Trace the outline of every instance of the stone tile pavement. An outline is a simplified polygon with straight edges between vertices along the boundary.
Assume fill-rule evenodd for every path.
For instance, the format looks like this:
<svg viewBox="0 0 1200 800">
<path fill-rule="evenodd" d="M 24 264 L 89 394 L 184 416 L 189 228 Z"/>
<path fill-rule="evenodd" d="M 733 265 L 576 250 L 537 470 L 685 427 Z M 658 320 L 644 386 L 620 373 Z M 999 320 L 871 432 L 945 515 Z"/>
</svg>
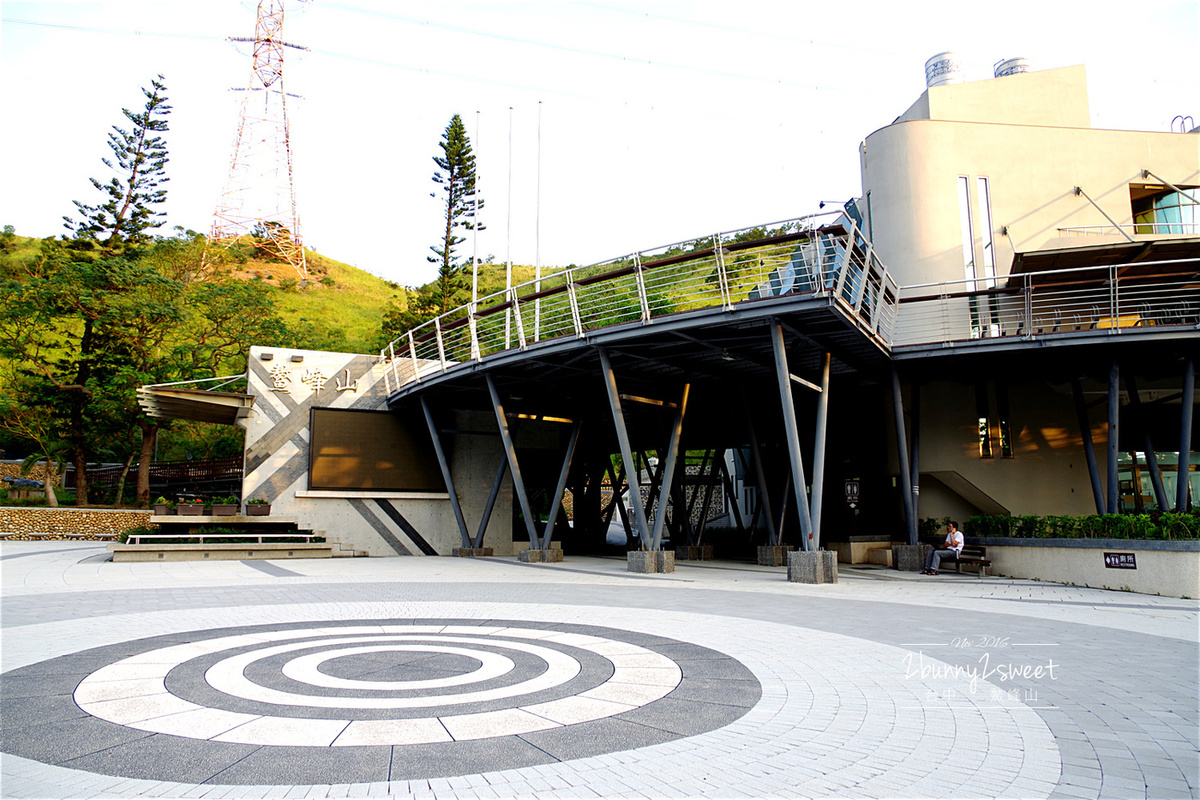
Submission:
<svg viewBox="0 0 1200 800">
<path fill-rule="evenodd" d="M 1147 798 L 1200 796 L 1200 604 L 1192 601 L 1023 581 L 844 569 L 838 585 L 789 585 L 782 569 L 732 563 L 679 564 L 672 575 L 631 575 L 619 559 L 572 557 L 562 564 L 528 565 L 509 559 L 392 558 L 265 562 L 112 564 L 96 542 L 0 542 L 0 798 L 131 797 L 882 797 Z"/>
</svg>

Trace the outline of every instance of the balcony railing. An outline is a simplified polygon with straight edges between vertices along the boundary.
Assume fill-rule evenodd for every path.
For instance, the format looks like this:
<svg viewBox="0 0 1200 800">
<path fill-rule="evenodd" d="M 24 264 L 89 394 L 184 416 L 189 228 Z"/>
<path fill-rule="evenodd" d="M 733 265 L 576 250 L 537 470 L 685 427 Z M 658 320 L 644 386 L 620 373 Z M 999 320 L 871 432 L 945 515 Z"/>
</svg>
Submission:
<svg viewBox="0 0 1200 800">
<path fill-rule="evenodd" d="M 1118 335 L 1135 331 L 1183 326 L 1196 328 L 1200 319 L 1200 265 L 1193 259 L 1139 264 L 1137 275 L 1121 276 L 1130 265 L 1118 265 L 1101 270 L 1104 277 L 1098 277 L 1096 267 L 1029 273 L 1001 278 L 1007 285 L 984 286 L 997 281 L 974 280 L 905 286 L 901 290 L 901 305 L 892 342 L 893 349 L 980 340 L 1029 339 L 1060 334 Z"/>
<path fill-rule="evenodd" d="M 651 325 L 682 314 L 713 309 L 733 310 L 747 304 L 783 297 L 824 297 L 855 321 L 860 329 L 886 347 L 892 335 L 899 289 L 853 221 L 837 212 L 799 218 L 753 229 L 728 232 L 632 254 L 585 267 L 571 268 L 491 295 L 420 325 L 389 344 L 381 353 L 389 392 L 409 383 L 499 354 L 554 339 L 581 338 L 599 330 L 629 324 Z"/>
<path fill-rule="evenodd" d="M 1193 221 L 1179 221 L 1175 222 L 1136 223 L 1132 224 L 1079 226 L 1061 227 L 1056 230 L 1065 237 L 1100 236 L 1149 236 L 1158 238 L 1167 235 L 1184 235 L 1193 236 L 1200 235 L 1200 223 Z"/>
</svg>

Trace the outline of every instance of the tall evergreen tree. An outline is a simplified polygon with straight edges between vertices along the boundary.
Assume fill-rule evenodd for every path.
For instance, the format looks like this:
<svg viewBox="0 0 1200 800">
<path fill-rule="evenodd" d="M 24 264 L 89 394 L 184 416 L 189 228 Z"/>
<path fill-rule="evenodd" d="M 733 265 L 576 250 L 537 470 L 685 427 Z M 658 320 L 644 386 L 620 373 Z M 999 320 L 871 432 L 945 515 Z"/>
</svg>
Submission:
<svg viewBox="0 0 1200 800">
<path fill-rule="evenodd" d="M 439 314 L 447 312 L 457 305 L 455 295 L 459 285 L 462 263 L 455 253 L 455 247 L 466 240 L 456 232 L 463 230 L 484 230 L 475 217 L 476 209 L 483 209 L 483 200 L 476 201 L 476 182 L 475 157 L 461 117 L 455 113 L 448 125 L 439 144 L 443 155 L 432 158 L 438 168 L 431 179 L 444 191 L 445 212 L 444 216 L 445 226 L 439 245 L 430 246 L 435 256 L 427 257 L 430 262 L 438 265 L 438 276 L 432 298 Z M 435 191 L 430 197 L 438 197 Z"/>
<path fill-rule="evenodd" d="M 103 163 L 115 173 L 107 184 L 90 178 L 92 185 L 107 197 L 103 202 L 91 206 L 74 200 L 80 219 L 64 217 L 65 227 L 73 233 L 76 240 L 99 243 L 105 255 L 117 252 L 125 246 L 143 244 L 151 239 L 147 231 L 161 225 L 166 215 L 155 209 L 167 200 L 165 166 L 168 160 L 166 144 L 160 134 L 168 130 L 167 116 L 170 112 L 163 78 L 160 74 L 151 84 L 151 89 L 141 88 L 147 102 L 141 112 L 121 111 L 133 126 L 128 130 L 114 125 L 107 139 L 115 161 L 103 158 Z"/>
</svg>

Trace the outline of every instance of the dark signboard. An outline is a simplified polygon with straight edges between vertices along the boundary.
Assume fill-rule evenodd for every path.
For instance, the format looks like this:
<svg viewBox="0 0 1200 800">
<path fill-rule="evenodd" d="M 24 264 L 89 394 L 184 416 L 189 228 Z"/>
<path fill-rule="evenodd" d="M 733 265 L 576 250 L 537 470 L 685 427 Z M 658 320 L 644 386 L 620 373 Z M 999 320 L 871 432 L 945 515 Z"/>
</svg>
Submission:
<svg viewBox="0 0 1200 800">
<path fill-rule="evenodd" d="M 1135 553 L 1114 553 L 1104 552 L 1104 559 L 1106 568 L 1127 569 L 1137 569 Z"/>
</svg>

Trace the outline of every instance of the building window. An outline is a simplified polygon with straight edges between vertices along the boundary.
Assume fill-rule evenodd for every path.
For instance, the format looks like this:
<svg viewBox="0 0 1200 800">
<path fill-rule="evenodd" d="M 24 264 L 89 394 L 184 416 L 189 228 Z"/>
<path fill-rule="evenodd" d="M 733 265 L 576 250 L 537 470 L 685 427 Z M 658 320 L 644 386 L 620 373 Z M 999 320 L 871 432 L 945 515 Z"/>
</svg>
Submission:
<svg viewBox="0 0 1200 800">
<path fill-rule="evenodd" d="M 976 414 L 979 455 L 981 459 L 988 459 L 993 457 L 991 430 L 989 418 L 989 408 L 987 388 L 986 383 L 981 382 L 976 385 Z"/>
<path fill-rule="evenodd" d="M 1007 385 L 998 382 L 996 386 L 996 400 L 1001 458 L 1014 458 L 1014 451 L 1009 406 L 1009 401 Z"/>
<path fill-rule="evenodd" d="M 1147 186 L 1131 185 L 1130 190 L 1135 232 L 1139 234 L 1161 235 L 1168 234 L 1186 234 L 1195 235 L 1200 233 L 1200 214 L 1197 203 L 1190 198 L 1198 196 L 1196 189 L 1185 189 L 1186 195 L 1162 186 Z"/>
<path fill-rule="evenodd" d="M 965 176 L 958 176 L 958 193 L 965 279 L 972 282 L 976 277 L 973 228 L 970 206 L 969 178 Z M 974 290 L 975 286 L 969 285 L 967 290 Z"/>
<path fill-rule="evenodd" d="M 995 259 L 989 191 L 989 179 L 985 177 L 978 177 L 977 182 L 978 211 L 981 227 L 983 275 L 990 280 L 985 281 L 985 288 L 994 288 L 995 266 Z"/>
</svg>

